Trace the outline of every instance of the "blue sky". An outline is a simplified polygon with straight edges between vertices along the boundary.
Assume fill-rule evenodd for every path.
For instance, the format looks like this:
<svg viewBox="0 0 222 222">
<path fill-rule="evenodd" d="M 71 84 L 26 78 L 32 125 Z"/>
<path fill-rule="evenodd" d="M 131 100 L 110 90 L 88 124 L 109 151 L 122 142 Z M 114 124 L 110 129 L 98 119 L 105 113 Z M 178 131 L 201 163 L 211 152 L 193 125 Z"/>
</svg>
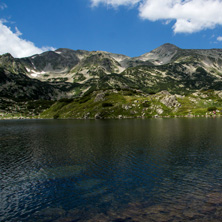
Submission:
<svg viewBox="0 0 222 222">
<path fill-rule="evenodd" d="M 106 0 L 40 0 L 36 1 L 24 0 L 0 0 L 0 54 L 9 52 L 16 57 L 22 57 L 40 53 L 46 50 L 51 50 L 59 48 L 81 49 L 88 50 L 100 50 L 123 54 L 133 57 L 141 55 L 154 49 L 165 43 L 171 43 L 183 48 L 222 48 L 222 0 Z"/>
</svg>

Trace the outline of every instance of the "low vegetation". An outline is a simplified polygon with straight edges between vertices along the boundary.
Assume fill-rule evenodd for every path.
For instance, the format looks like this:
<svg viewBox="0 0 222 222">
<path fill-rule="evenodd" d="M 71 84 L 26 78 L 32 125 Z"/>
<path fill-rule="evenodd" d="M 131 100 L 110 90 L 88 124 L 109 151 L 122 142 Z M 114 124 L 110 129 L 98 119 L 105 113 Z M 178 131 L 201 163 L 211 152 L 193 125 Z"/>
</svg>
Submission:
<svg viewBox="0 0 222 222">
<path fill-rule="evenodd" d="M 210 93 L 208 92 L 198 92 L 185 96 L 177 95 L 173 95 L 166 91 L 162 91 L 155 94 L 146 94 L 138 90 L 137 91 L 129 90 L 107 90 L 103 91 L 96 91 L 82 97 L 73 99 L 72 101 L 66 102 L 62 100 L 56 102 L 48 109 L 41 113 L 40 118 L 63 118 L 86 119 L 98 119 L 121 118 L 140 118 L 163 117 L 190 117 L 217 116 L 221 116 L 222 105 L 222 101 L 220 98 L 221 94 L 216 91 Z"/>
<path fill-rule="evenodd" d="M 222 116 L 222 93 L 219 91 L 210 90 L 204 91 L 199 91 L 186 95 L 171 94 L 167 91 L 161 91 L 157 93 L 145 93 L 139 90 L 131 89 L 120 89 L 116 90 L 111 89 L 107 90 L 102 90 L 84 93 L 86 95 L 72 98 L 64 98 L 57 101 L 45 100 L 33 100 L 25 101 L 19 100 L 1 99 L 0 106 L 0 119 L 27 118 L 40 118 L 63 119 L 69 118 L 72 119 L 89 119 L 130 118 L 175 117 L 187 117 Z"/>
</svg>

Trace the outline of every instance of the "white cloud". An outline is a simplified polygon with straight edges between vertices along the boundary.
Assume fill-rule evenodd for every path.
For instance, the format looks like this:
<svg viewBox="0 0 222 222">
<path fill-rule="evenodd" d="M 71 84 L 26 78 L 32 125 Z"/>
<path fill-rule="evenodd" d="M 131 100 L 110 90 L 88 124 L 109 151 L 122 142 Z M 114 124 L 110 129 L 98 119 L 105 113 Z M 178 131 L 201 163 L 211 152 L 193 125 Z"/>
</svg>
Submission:
<svg viewBox="0 0 222 222">
<path fill-rule="evenodd" d="M 15 28 L 16 32 L 15 33 L 11 31 L 12 30 L 3 23 L 6 21 L 0 20 L 0 54 L 7 53 L 9 53 L 13 55 L 11 56 L 18 57 L 25 57 L 41 53 L 45 51 L 51 50 L 55 50 L 54 48 L 50 47 L 45 47 L 39 48 L 34 45 L 35 44 L 31 42 L 21 38 L 22 33 L 19 31 L 17 27 Z"/>
<path fill-rule="evenodd" d="M 217 25 L 222 25 L 222 15 L 221 11 L 222 7 L 222 0 L 91 0 L 92 4 L 95 6 L 101 3 L 108 4 L 116 7 L 122 5 L 136 5 L 136 3 L 140 3 L 138 7 L 140 17 L 143 19 L 147 19 L 151 21 L 156 21 L 160 20 L 165 21 L 175 21 L 172 28 L 175 33 L 192 33 L 200 31 L 206 29 L 213 29 Z"/>
<path fill-rule="evenodd" d="M 220 37 L 217 37 L 217 41 L 222 41 L 222 36 L 218 36 Z"/>
<path fill-rule="evenodd" d="M 222 16 L 221 12 L 222 6 L 222 0 L 184 0 L 186 1 L 178 0 L 147 0 L 142 4 L 141 4 L 139 9 L 141 18 L 152 20 L 150 21 L 165 20 L 172 19 L 176 21 L 173 27 L 174 33 L 191 33 L 200 31 L 204 29 L 214 28 L 217 25 L 222 25 Z"/>
<path fill-rule="evenodd" d="M 92 4 L 92 6 L 96 6 L 100 4 L 101 3 L 106 5 L 110 5 L 114 7 L 122 5 L 132 5 L 136 4 L 142 0 L 91 0 Z"/>
</svg>

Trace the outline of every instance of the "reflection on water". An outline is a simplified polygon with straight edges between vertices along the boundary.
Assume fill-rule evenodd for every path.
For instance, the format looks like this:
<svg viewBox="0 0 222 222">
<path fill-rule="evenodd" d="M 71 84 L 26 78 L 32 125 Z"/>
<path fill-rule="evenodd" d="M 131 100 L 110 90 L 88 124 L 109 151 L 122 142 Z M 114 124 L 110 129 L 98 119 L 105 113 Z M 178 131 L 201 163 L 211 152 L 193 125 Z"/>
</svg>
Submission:
<svg viewBox="0 0 222 222">
<path fill-rule="evenodd" d="M 44 120 L 0 121 L 0 127 L 0 216 L 0 221 L 96 221 L 221 221 L 222 215 L 222 142 L 221 131 L 222 118 L 214 119 L 161 119 L 139 120 L 108 120 L 104 121 L 76 120 Z"/>
</svg>

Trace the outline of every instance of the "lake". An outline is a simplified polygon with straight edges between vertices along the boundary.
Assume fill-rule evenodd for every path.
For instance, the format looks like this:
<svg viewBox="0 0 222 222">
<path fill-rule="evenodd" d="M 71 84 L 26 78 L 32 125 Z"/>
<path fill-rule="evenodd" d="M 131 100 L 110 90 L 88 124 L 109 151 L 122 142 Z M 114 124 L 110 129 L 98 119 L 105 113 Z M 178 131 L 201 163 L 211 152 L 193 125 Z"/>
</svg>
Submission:
<svg viewBox="0 0 222 222">
<path fill-rule="evenodd" d="M 175 119 L 119 120 L 14 120 L 0 121 L 0 222 L 17 222 L 54 221 L 58 222 L 85 221 L 191 221 L 221 221 L 222 213 L 222 118 L 194 118 L 190 119 L 176 118 Z"/>
</svg>

